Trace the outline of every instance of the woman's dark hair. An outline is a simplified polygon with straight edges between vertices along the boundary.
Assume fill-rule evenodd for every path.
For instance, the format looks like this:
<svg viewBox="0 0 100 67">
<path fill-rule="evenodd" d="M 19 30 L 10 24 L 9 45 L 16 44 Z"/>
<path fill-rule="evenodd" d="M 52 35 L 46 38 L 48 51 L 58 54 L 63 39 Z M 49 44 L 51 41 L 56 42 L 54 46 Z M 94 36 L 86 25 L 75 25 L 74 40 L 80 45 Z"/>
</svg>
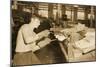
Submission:
<svg viewBox="0 0 100 67">
<path fill-rule="evenodd" d="M 51 27 L 52 27 L 50 23 L 52 22 L 48 19 L 44 17 L 43 17 L 41 22 L 40 23 L 39 27 L 34 29 L 34 32 L 37 33 L 38 33 L 45 30 L 50 30 Z M 55 38 L 54 34 L 51 30 L 50 33 L 48 36 L 50 39 L 55 39 Z"/>
<path fill-rule="evenodd" d="M 35 33 L 38 33 L 42 31 L 48 29 L 46 30 L 50 30 L 51 26 L 51 25 L 48 19 L 44 18 L 42 18 L 42 22 L 41 20 L 39 27 L 35 29 L 34 30 Z"/>
</svg>

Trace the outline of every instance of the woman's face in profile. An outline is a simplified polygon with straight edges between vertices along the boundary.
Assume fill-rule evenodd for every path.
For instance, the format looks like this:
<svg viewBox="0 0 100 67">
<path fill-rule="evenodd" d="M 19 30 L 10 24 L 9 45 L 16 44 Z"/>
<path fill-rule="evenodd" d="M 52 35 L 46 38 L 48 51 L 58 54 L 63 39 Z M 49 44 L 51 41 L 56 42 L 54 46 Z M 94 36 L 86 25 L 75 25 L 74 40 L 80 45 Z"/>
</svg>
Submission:
<svg viewBox="0 0 100 67">
<path fill-rule="evenodd" d="M 40 21 L 37 17 L 35 20 L 34 26 L 35 24 L 35 28 L 38 28 L 40 24 Z"/>
</svg>

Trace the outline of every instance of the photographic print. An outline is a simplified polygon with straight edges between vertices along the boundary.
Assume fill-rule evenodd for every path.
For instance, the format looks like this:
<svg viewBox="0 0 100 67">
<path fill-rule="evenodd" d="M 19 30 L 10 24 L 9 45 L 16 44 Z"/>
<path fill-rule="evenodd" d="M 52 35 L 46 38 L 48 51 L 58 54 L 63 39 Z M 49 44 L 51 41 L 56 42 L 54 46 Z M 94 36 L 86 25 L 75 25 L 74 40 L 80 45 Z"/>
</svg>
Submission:
<svg viewBox="0 0 100 67">
<path fill-rule="evenodd" d="M 66 63 L 79 62 L 87 62 L 96 61 L 96 6 L 94 5 L 73 4 L 69 3 L 56 3 L 44 2 L 26 1 L 12 0 L 11 3 L 11 63 L 13 66 L 34 65 L 54 64 Z"/>
</svg>

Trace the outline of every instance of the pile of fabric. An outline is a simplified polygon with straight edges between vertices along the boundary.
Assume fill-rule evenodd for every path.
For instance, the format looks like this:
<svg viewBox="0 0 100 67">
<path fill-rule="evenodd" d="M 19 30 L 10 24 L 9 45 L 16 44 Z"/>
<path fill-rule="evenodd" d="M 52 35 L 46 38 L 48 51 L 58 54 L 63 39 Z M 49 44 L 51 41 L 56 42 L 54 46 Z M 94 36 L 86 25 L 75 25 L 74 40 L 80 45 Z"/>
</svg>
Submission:
<svg viewBox="0 0 100 67">
<path fill-rule="evenodd" d="M 94 29 L 90 29 L 84 26 L 86 25 L 82 24 L 78 23 L 80 24 L 74 26 L 73 28 L 65 29 L 61 30 L 61 33 L 64 35 L 56 35 L 56 38 L 58 38 L 58 40 L 62 41 L 67 38 L 67 39 L 70 38 L 70 41 L 68 42 L 73 42 L 73 44 L 72 45 L 76 48 L 80 50 L 81 50 L 82 53 L 86 53 L 91 51 L 94 50 L 95 50 L 95 30 Z M 70 37 L 69 38 L 69 36 L 70 36 Z"/>
<path fill-rule="evenodd" d="M 89 51 L 95 50 L 95 31 L 88 31 L 86 34 L 85 38 L 84 38 L 80 40 L 75 42 L 75 47 L 76 47 L 82 51 L 84 53 L 91 52 Z"/>
</svg>

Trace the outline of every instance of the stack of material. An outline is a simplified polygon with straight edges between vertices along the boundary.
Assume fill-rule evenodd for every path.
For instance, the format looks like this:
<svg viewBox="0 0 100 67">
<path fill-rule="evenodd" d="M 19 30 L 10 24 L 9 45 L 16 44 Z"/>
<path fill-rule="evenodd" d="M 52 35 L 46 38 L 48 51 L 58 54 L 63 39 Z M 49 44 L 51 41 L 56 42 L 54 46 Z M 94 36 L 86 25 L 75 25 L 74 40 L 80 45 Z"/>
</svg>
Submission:
<svg viewBox="0 0 100 67">
<path fill-rule="evenodd" d="M 95 30 L 94 32 L 88 31 L 85 38 L 83 38 L 83 39 L 76 42 L 75 43 L 75 47 L 80 48 L 78 49 L 82 50 L 83 53 L 85 53 L 89 52 L 93 50 L 95 50 Z"/>
</svg>

